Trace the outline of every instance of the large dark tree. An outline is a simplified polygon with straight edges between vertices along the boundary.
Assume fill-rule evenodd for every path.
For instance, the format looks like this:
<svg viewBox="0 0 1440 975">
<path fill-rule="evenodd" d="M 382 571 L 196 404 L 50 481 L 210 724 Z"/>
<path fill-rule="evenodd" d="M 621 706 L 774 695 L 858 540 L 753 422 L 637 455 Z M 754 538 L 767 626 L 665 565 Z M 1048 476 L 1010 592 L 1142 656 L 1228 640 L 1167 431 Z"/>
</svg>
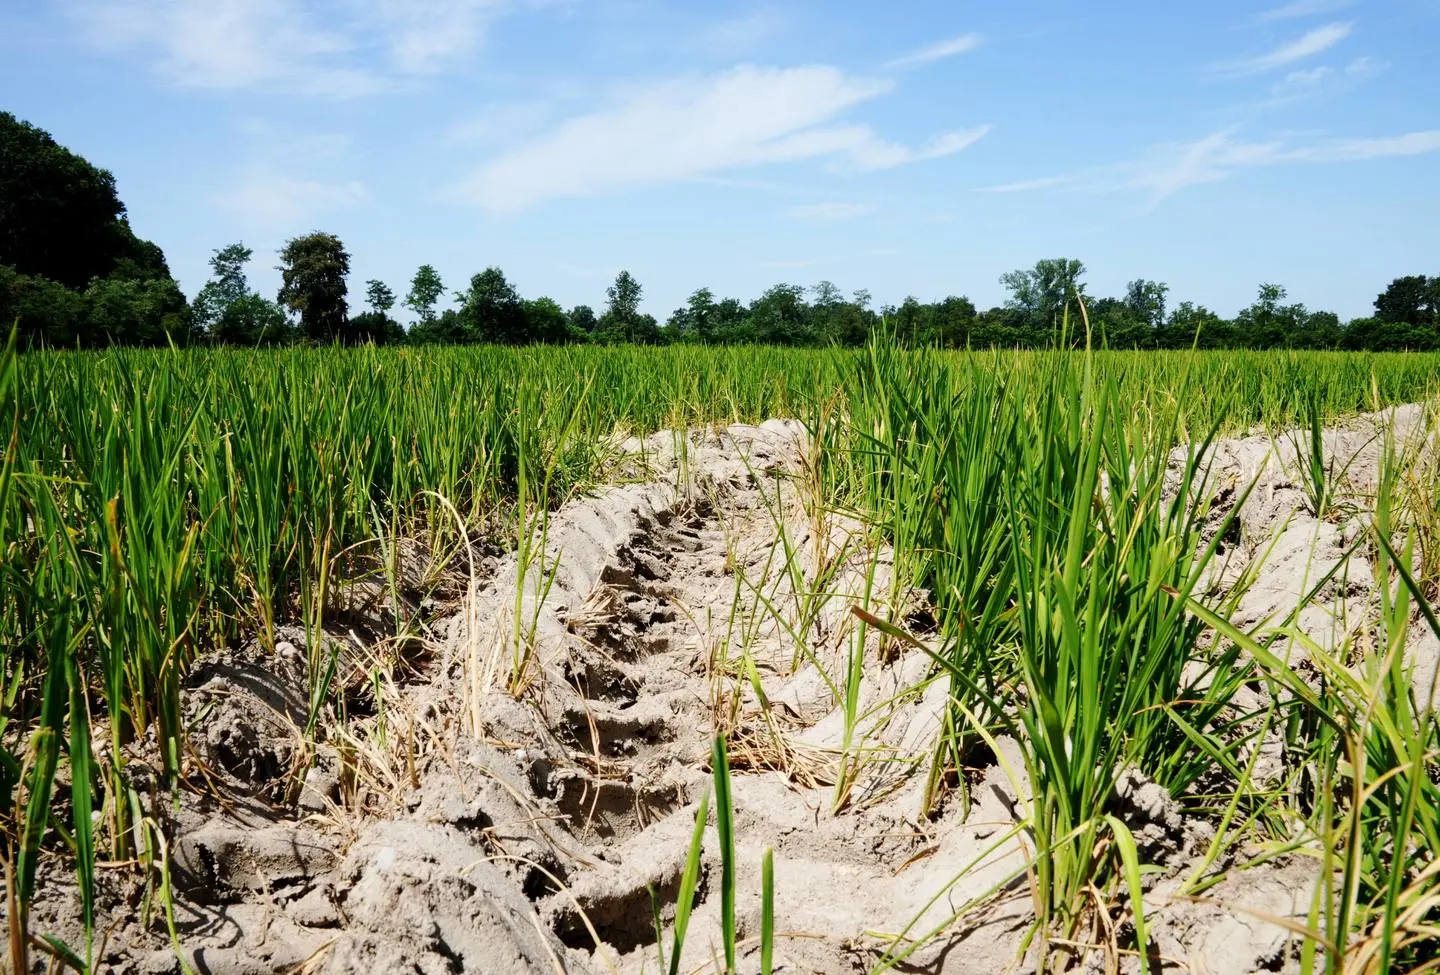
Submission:
<svg viewBox="0 0 1440 975">
<path fill-rule="evenodd" d="M 347 332 L 347 283 L 350 258 L 339 238 L 330 233 L 314 232 L 289 240 L 280 252 L 282 279 L 278 300 L 283 306 L 300 316 L 301 330 L 308 339 L 319 342 L 353 339 Z"/>
<path fill-rule="evenodd" d="M 1394 279 L 1375 300 L 1376 318 L 1386 323 L 1416 326 L 1435 326 L 1440 320 L 1440 276 L 1410 275 Z"/>
<path fill-rule="evenodd" d="M 524 332 L 529 341 L 548 343 L 563 343 L 578 337 L 572 335 L 567 314 L 561 306 L 551 298 L 542 297 L 532 300 L 527 300 L 522 303 L 522 314 L 525 323 Z"/>
<path fill-rule="evenodd" d="M 132 264 L 130 276 L 168 276 L 157 247 L 137 240 L 129 228 L 112 174 L 58 144 L 48 133 L 5 112 L 0 112 L 0 264 L 10 265 L 23 274 L 41 276 L 73 288 L 84 288 L 93 278 L 109 275 L 123 259 Z"/>
<path fill-rule="evenodd" d="M 517 344 L 532 341 L 533 337 L 526 334 L 526 319 L 522 302 L 517 291 L 500 268 L 492 266 L 472 276 L 467 290 L 456 294 L 455 299 L 461 305 L 458 313 L 467 341 L 501 344 Z"/>
<path fill-rule="evenodd" d="M 581 304 L 574 307 L 567 313 L 567 324 L 571 335 L 580 340 L 587 340 L 591 338 L 597 326 L 598 320 L 591 306 Z"/>
<path fill-rule="evenodd" d="M 0 111 L 0 267 L 6 268 L 0 293 L 0 318 L 18 322 L 25 339 L 56 345 L 97 345 L 113 343 L 159 344 L 167 340 L 186 341 L 190 330 L 186 305 L 158 247 L 133 235 L 111 174 L 56 143 L 47 132 Z"/>
</svg>

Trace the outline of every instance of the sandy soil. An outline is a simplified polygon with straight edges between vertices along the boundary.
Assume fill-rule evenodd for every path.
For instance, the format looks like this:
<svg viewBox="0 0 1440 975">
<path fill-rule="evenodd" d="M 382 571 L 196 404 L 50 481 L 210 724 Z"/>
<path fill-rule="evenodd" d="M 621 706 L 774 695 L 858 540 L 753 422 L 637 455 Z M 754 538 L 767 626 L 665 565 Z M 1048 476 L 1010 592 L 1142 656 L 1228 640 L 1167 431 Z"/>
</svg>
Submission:
<svg viewBox="0 0 1440 975">
<path fill-rule="evenodd" d="M 100 969 L 119 972 L 273 973 L 656 972 L 659 968 L 651 890 L 668 928 L 701 792 L 708 786 L 712 728 L 731 731 L 742 971 L 757 971 L 761 850 L 775 849 L 779 972 L 869 972 L 899 935 L 927 939 L 896 971 L 985 972 L 1026 968 L 1020 941 L 1032 916 L 1022 845 L 1012 832 L 1026 788 L 1014 761 L 968 770 L 969 794 L 924 811 L 930 761 L 946 693 L 924 655 L 862 633 L 852 605 L 924 630 L 924 595 L 897 589 L 888 552 L 854 521 L 823 511 L 807 488 L 807 439 L 799 423 L 775 421 L 629 441 L 631 480 L 568 503 L 548 521 L 543 557 L 480 560 L 455 614 L 436 626 L 431 657 L 407 675 L 382 681 L 384 706 L 329 737 L 300 788 L 293 777 L 304 716 L 303 634 L 291 630 L 275 656 L 250 646 L 206 662 L 189 683 L 196 767 L 207 768 L 230 798 L 185 791 L 168 832 L 178 951 L 131 868 L 102 872 Z M 1225 974 L 1296 969 L 1296 940 L 1276 919 L 1304 920 L 1316 874 L 1301 861 L 1278 861 L 1233 871 L 1199 903 L 1176 893 L 1214 829 L 1185 815 L 1163 790 L 1138 778 L 1125 781 L 1118 809 L 1162 871 L 1150 878 L 1146 913 L 1166 970 Z M 1291 440 L 1257 436 L 1218 443 L 1206 492 L 1223 508 L 1241 485 L 1258 480 L 1215 586 L 1232 585 L 1246 566 L 1259 566 L 1235 620 L 1250 627 L 1278 618 L 1352 547 L 1377 470 L 1379 416 L 1327 432 L 1327 452 L 1345 467 L 1344 505 L 1318 515 L 1308 508 Z M 1350 558 L 1297 625 L 1325 647 L 1373 617 L 1375 583 L 1365 558 Z M 680 970 L 708 972 L 719 953 L 718 858 L 713 830 L 706 836 L 705 875 Z M 79 945 L 78 901 L 63 864 L 47 863 L 32 926 Z M 857 646 L 865 656 L 859 723 L 850 733 L 833 685 Z M 1436 646 L 1416 636 L 1420 678 L 1434 681 Z M 1397 431 L 1420 430 L 1421 411 L 1407 406 L 1394 415 Z M 1104 971 L 1105 951 L 1097 945 L 1082 965 Z M 530 653 L 516 681 L 516 633 Z M 354 628 L 333 638 L 364 645 Z"/>
</svg>

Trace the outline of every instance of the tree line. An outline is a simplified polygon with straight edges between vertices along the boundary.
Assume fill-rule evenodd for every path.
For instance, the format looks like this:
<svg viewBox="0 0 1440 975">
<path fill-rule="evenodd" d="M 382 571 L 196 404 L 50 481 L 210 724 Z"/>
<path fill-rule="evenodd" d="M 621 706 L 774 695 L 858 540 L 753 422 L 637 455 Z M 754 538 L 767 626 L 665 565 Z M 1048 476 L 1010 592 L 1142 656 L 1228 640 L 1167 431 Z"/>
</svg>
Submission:
<svg viewBox="0 0 1440 975">
<path fill-rule="evenodd" d="M 192 301 L 186 301 L 157 246 L 132 234 L 112 175 L 59 145 L 44 131 L 0 111 L 0 321 L 17 323 L 26 343 L 62 347 L 177 344 L 269 345 L 299 342 L 356 344 L 755 343 L 794 346 L 861 345 L 880 329 L 906 344 L 952 347 L 1044 347 L 1055 343 L 1065 322 L 1070 340 L 1118 348 L 1281 348 L 1383 350 L 1440 350 L 1440 275 L 1396 277 L 1374 301 L 1374 314 L 1342 323 L 1336 314 L 1289 302 L 1282 286 L 1262 283 L 1254 302 L 1229 320 L 1190 300 L 1171 304 L 1168 284 L 1142 279 L 1131 281 L 1122 296 L 1089 295 L 1080 260 L 1050 258 L 1000 277 L 1008 299 L 982 312 L 965 296 L 878 306 L 864 290 L 847 295 L 827 280 L 813 286 L 779 283 L 748 303 L 700 287 L 663 322 L 640 310 L 643 286 L 626 270 L 616 276 L 599 311 L 586 304 L 566 309 L 549 297 L 523 298 L 498 266 L 485 268 L 452 293 L 453 304 L 441 309 L 448 287 L 428 263 L 415 272 L 402 299 L 385 281 L 367 280 L 360 310 L 352 309 L 349 287 L 350 255 L 337 236 L 320 231 L 290 239 L 279 253 L 282 284 L 273 300 L 252 289 L 245 274 L 254 252 L 239 242 L 217 250 L 210 259 L 211 277 Z M 397 305 L 411 313 L 408 328 L 393 315 Z"/>
</svg>

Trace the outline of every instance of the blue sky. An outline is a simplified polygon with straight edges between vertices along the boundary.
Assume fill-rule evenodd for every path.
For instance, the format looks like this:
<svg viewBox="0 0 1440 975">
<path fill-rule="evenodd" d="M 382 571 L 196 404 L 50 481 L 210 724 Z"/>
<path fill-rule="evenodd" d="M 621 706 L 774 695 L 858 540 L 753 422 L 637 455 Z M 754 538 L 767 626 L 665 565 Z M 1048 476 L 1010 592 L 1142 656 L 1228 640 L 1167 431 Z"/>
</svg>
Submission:
<svg viewBox="0 0 1440 975">
<path fill-rule="evenodd" d="M 747 300 L 779 281 L 870 289 L 878 303 L 965 293 L 983 308 L 1004 300 L 999 274 L 1053 255 L 1084 259 L 1091 294 L 1118 294 L 1131 277 L 1154 278 L 1226 315 L 1250 301 L 1260 281 L 1276 281 L 1309 306 L 1360 316 L 1391 277 L 1440 269 L 1440 0 L 1277 0 L 1267 3 L 851 0 L 695 3 L 654 0 L 9 0 L 0 10 L 0 104 L 114 173 L 137 233 L 159 242 L 187 293 L 203 285 L 211 251 L 239 239 L 256 250 L 251 280 L 268 293 L 278 284 L 274 253 L 287 237 L 317 228 L 339 233 L 353 255 L 352 292 L 376 276 L 402 294 L 416 265 L 432 262 L 453 289 L 485 265 L 500 265 L 525 295 L 600 306 L 615 271 L 626 267 L 646 286 L 646 309 L 663 318 L 698 286 Z"/>
</svg>

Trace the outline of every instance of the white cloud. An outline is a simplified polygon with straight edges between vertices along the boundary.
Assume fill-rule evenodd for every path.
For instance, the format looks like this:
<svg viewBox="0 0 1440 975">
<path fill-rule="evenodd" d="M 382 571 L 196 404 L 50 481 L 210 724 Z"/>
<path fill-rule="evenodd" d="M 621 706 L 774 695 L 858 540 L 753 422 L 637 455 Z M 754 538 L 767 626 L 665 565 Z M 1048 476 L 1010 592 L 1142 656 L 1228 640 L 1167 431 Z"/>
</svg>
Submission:
<svg viewBox="0 0 1440 975">
<path fill-rule="evenodd" d="M 848 150 L 851 165 L 862 171 L 882 170 L 912 163 L 934 159 L 958 153 L 972 146 L 990 132 L 993 127 L 987 124 L 966 130 L 941 134 L 933 138 L 920 148 L 914 149 L 880 140 L 872 135 L 860 140 Z"/>
<path fill-rule="evenodd" d="M 299 233 L 308 231 L 310 222 L 325 214 L 362 205 L 370 199 L 367 189 L 359 181 L 327 182 L 286 175 L 270 168 L 255 168 L 246 173 L 234 188 L 217 196 L 215 202 L 222 209 L 236 216 L 245 226 L 254 230 Z"/>
<path fill-rule="evenodd" d="M 1242 167 L 1275 164 L 1284 146 L 1280 141 L 1260 142 L 1236 142 L 1229 129 L 1189 143 L 1160 145 L 1153 148 L 1140 160 L 1120 168 L 1129 175 L 1121 184 L 1125 188 L 1147 190 L 1153 205 L 1187 187 L 1223 180 Z"/>
<path fill-rule="evenodd" d="M 1027 192 L 1038 190 L 1063 187 L 1075 184 L 1078 179 L 1074 176 L 1050 176 L 980 188 L 982 192 L 1003 193 Z"/>
<path fill-rule="evenodd" d="M 1345 69 L 1345 75 L 1354 78 L 1368 78 L 1380 74 L 1389 67 L 1389 63 L 1367 56 L 1362 56 L 1354 59 Z"/>
<path fill-rule="evenodd" d="M 1318 66 L 1314 68 L 1294 71 L 1289 73 L 1272 87 L 1271 96 L 1278 99 L 1287 99 L 1306 96 L 1315 92 L 1335 73 L 1333 68 L 1326 66 Z"/>
<path fill-rule="evenodd" d="M 1334 139 L 1314 145 L 1293 150 L 1281 161 L 1291 160 L 1316 163 L 1362 161 L 1385 158 L 1412 156 L 1440 151 L 1440 130 L 1429 130 L 1384 137 Z"/>
<path fill-rule="evenodd" d="M 814 204 L 792 206 L 785 211 L 788 216 L 799 219 L 806 219 L 832 221 L 852 219 L 874 213 L 877 208 L 868 204 L 839 202 L 827 202 Z"/>
<path fill-rule="evenodd" d="M 959 152 L 984 135 L 988 128 L 942 135 L 918 150 L 883 141 L 867 126 L 837 122 L 838 115 L 855 106 L 894 90 L 892 81 L 849 77 L 835 67 L 815 66 L 782 69 L 745 66 L 706 78 L 671 80 L 634 90 L 610 107 L 565 121 L 548 134 L 487 161 L 457 191 L 462 199 L 493 211 L 516 211 L 548 199 L 587 196 L 624 187 L 712 177 L 735 169 L 824 157 L 856 171 L 873 171 Z"/>
<path fill-rule="evenodd" d="M 1315 28 L 1298 38 L 1259 56 L 1219 66 L 1220 73 L 1232 76 L 1241 76 L 1274 70 L 1313 56 L 1331 48 L 1350 35 L 1353 30 L 1353 22 L 1337 22 Z"/>
<path fill-rule="evenodd" d="M 931 44 L 888 62 L 883 66 L 888 70 L 902 70 L 917 67 L 969 52 L 979 46 L 982 40 L 978 34 L 968 33 Z"/>
<path fill-rule="evenodd" d="M 1349 6 L 1353 0 L 1293 0 L 1293 2 L 1262 12 L 1255 19 L 1259 22 L 1271 22 L 1302 18 L 1330 12 Z"/>
<path fill-rule="evenodd" d="M 1153 146 L 1137 160 L 1083 170 L 1076 173 L 984 188 L 992 192 L 1017 192 L 1047 189 L 1074 189 L 1100 192 L 1143 191 L 1152 206 L 1188 187 L 1222 181 L 1246 169 L 1287 165 L 1356 162 L 1440 152 L 1440 130 L 1425 130 L 1393 136 L 1316 139 L 1302 144 L 1280 138 L 1263 141 L 1239 140 L 1231 128 L 1188 143 L 1169 143 Z"/>
<path fill-rule="evenodd" d="M 399 71 L 411 74 L 424 74 L 438 72 L 452 60 L 473 50 L 482 40 L 488 19 L 499 5 L 498 0 L 364 0 L 362 14 L 387 41 L 393 63 Z"/>
<path fill-rule="evenodd" d="M 140 50 L 152 59 L 155 70 L 167 81 L 185 87 L 224 89 L 256 89 L 336 97 L 360 96 L 397 85 L 404 77 L 433 72 L 475 48 L 482 40 L 485 21 L 500 0 L 356 0 L 326 7 L 322 15 L 299 0 L 71 0 L 69 9 L 92 44 L 105 50 Z M 378 63 L 372 52 L 384 50 L 388 64 Z"/>
<path fill-rule="evenodd" d="M 1271 86 L 1269 101 L 1262 103 L 1262 107 L 1272 107 L 1300 100 L 1341 93 L 1381 73 L 1388 67 L 1386 63 L 1367 56 L 1354 58 L 1343 70 L 1324 65 L 1289 72 L 1285 77 Z"/>
</svg>

